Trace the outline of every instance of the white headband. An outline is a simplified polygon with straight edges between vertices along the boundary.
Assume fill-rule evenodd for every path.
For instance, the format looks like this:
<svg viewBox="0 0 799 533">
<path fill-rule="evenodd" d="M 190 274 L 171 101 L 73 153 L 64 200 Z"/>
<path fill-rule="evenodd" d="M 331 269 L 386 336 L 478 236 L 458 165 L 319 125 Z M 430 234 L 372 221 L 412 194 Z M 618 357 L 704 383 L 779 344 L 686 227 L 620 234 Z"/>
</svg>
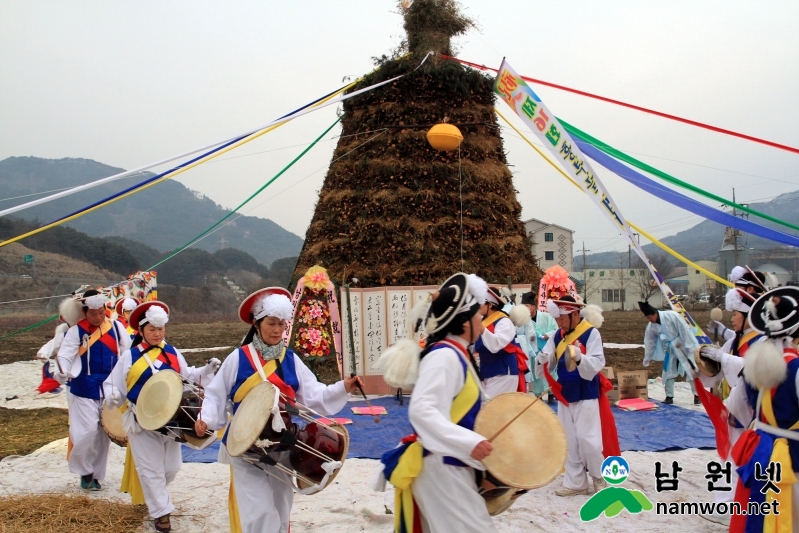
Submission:
<svg viewBox="0 0 799 533">
<path fill-rule="evenodd" d="M 143 316 L 139 321 L 139 326 L 142 327 L 147 324 L 160 328 L 166 325 L 169 319 L 167 312 L 161 307 L 157 305 L 153 305 L 147 309 Z"/>
<path fill-rule="evenodd" d="M 83 302 L 85 306 L 91 309 L 95 310 L 104 308 L 106 303 L 106 297 L 102 294 L 97 294 L 85 298 Z"/>
<path fill-rule="evenodd" d="M 278 318 L 282 320 L 291 320 L 293 313 L 293 307 L 290 299 L 283 294 L 270 294 L 256 301 L 252 308 L 252 312 L 254 320 L 259 320 L 262 318 L 269 316 Z"/>
</svg>

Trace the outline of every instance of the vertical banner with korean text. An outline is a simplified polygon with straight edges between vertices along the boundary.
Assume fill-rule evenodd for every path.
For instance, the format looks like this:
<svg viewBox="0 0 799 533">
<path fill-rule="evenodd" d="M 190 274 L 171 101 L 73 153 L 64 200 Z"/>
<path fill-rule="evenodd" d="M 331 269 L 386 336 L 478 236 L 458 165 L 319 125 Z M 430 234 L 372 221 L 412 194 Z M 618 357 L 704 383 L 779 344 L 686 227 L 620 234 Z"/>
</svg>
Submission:
<svg viewBox="0 0 799 533">
<path fill-rule="evenodd" d="M 683 307 L 657 270 L 650 262 L 634 237 L 630 228 L 607 190 L 591 167 L 589 162 L 563 127 L 526 82 L 503 60 L 494 85 L 494 91 L 502 100 L 506 102 L 554 156 L 567 173 L 583 190 L 620 233 L 625 236 L 632 247 L 648 267 L 653 277 L 672 308 L 681 315 L 692 330 L 699 344 L 713 344 Z"/>
</svg>

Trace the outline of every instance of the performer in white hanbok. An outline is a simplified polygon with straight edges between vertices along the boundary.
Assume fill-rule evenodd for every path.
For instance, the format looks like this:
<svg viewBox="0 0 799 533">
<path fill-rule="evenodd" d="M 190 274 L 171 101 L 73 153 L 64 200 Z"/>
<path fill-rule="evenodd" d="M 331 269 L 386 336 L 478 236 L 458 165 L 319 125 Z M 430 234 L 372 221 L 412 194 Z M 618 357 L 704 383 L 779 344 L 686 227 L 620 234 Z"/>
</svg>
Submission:
<svg viewBox="0 0 799 533">
<path fill-rule="evenodd" d="M 80 486 L 85 490 L 101 490 L 100 482 L 105 476 L 110 439 L 100 425 L 103 396 L 102 384 L 111 372 L 120 355 L 130 347 L 130 338 L 121 323 L 106 318 L 106 297 L 93 288 L 84 293 L 82 299 L 84 317 L 68 330 L 59 349 L 57 361 L 60 370 L 53 375 L 61 384 L 69 380 L 68 404 L 69 408 L 69 435 L 73 446 L 68 460 L 70 472 L 81 475 Z"/>
<path fill-rule="evenodd" d="M 705 387 L 712 389 L 723 379 L 734 386 L 739 382 L 739 375 L 744 365 L 744 357 L 751 346 L 765 339 L 763 335 L 752 328 L 748 316 L 751 306 L 755 300 L 751 294 L 739 288 L 731 288 L 725 298 L 727 311 L 732 313 L 732 330 L 734 334 L 722 347 L 704 346 L 700 349 L 700 355 L 714 361 L 720 363 L 721 371 L 712 377 L 699 372 L 700 380 Z M 745 429 L 744 421 L 751 417 L 747 407 L 729 401 L 729 395 L 725 400 L 725 405 L 730 412 L 727 421 L 731 450 Z M 734 492 L 738 477 L 736 469 L 731 468 L 731 491 L 714 491 L 714 501 L 719 502 L 733 502 Z M 729 523 L 729 515 L 701 515 L 710 520 L 724 524 Z M 726 486 L 722 480 L 716 486 Z M 725 460 L 732 461 L 731 453 Z"/>
<path fill-rule="evenodd" d="M 516 340 L 516 327 L 530 321 L 528 314 L 522 322 L 518 316 L 514 317 L 516 321 L 512 320 L 502 307 L 509 303 L 506 297 L 501 295 L 500 290 L 490 286 L 486 293 L 486 315 L 483 320 L 484 330 L 474 344 L 474 352 L 478 356 L 483 386 L 488 399 L 507 392 L 526 392 L 526 381 L 524 376 L 529 370 L 527 363 L 527 355 Z M 509 313 L 513 313 L 512 307 Z"/>
<path fill-rule="evenodd" d="M 467 348 L 478 338 L 483 329 L 480 307 L 486 296 L 486 283 L 475 275 L 456 274 L 445 282 L 418 313 L 417 330 L 426 334 L 426 346 L 422 351 L 412 339 L 404 339 L 386 350 L 380 361 L 388 384 L 403 388 L 414 387 L 408 415 L 415 434 L 403 439 L 403 444 L 383 456 L 383 477 L 395 485 L 395 532 L 418 533 L 489 533 L 497 530 L 478 491 L 475 472 L 485 470 L 482 460 L 492 452 L 493 446 L 482 436 L 472 431 L 475 419 L 481 407 L 481 386 Z M 421 516 L 415 516 L 417 508 Z"/>
<path fill-rule="evenodd" d="M 49 392 L 56 393 L 61 392 L 60 384 L 54 378 L 53 374 L 58 372 L 58 367 L 56 360 L 59 351 L 64 338 L 69 328 L 73 326 L 83 317 L 82 304 L 74 298 L 70 297 L 63 300 L 59 305 L 59 323 L 55 330 L 54 336 L 37 351 L 36 358 L 43 362 L 43 367 L 42 371 L 43 379 L 42 383 L 37 390 L 41 393 Z M 51 369 L 51 363 L 55 364 Z"/>
<path fill-rule="evenodd" d="M 221 363 L 216 357 L 200 368 L 189 367 L 181 352 L 165 342 L 165 326 L 169 318 L 169 307 L 161 301 L 148 301 L 139 305 L 129 315 L 128 324 L 139 333 L 132 342 L 136 345 L 122 355 L 103 385 L 106 403 L 114 409 L 124 406 L 123 427 L 127 433 L 130 452 L 125 468 L 129 475 L 136 475 L 138 481 L 129 481 L 122 491 L 131 493 L 134 504 L 141 504 L 130 485 L 140 483 L 144 501 L 152 518 L 157 532 L 171 532 L 170 513 L 175 509 L 166 486 L 173 481 L 182 464 L 181 445 L 167 430 L 154 431 L 144 430 L 136 420 L 136 405 L 143 386 L 156 373 L 163 371 L 173 371 L 195 384 L 209 384 Z"/>
<path fill-rule="evenodd" d="M 536 357 L 536 372 L 539 377 L 547 377 L 559 402 L 558 415 L 568 439 L 568 451 L 563 486 L 555 492 L 558 496 L 588 494 L 589 486 L 586 470 L 592 479 L 595 493 L 607 486 L 601 474 L 601 465 L 604 459 L 602 422 L 600 415 L 599 397 L 602 392 L 598 374 L 606 364 L 601 337 L 597 327 L 601 327 L 603 321 L 601 310 L 595 305 L 587 306 L 568 294 L 559 300 L 547 300 L 547 309 L 560 327 Z M 564 355 L 571 344 L 579 348 L 573 351 L 575 367 L 570 369 L 570 363 Z M 548 368 L 557 366 L 558 373 L 557 384 L 553 383 Z"/>
<path fill-rule="evenodd" d="M 670 310 L 659 311 L 647 302 L 638 302 L 639 308 L 649 322 L 646 327 L 644 339 L 645 351 L 643 366 L 648 367 L 651 361 L 658 361 L 663 363 L 662 370 L 662 378 L 665 388 L 665 404 L 673 404 L 675 378 L 686 374 L 684 364 L 692 364 L 695 369 L 694 355 L 698 345 L 695 336 L 679 313 Z M 694 404 L 699 406 L 700 400 L 696 393 L 693 381 L 688 379 L 694 396 Z"/>
<path fill-rule="evenodd" d="M 314 375 L 294 352 L 286 348 L 282 337 L 288 320 L 292 319 L 293 309 L 288 290 L 276 286 L 257 291 L 246 298 L 239 308 L 239 318 L 252 326 L 241 347 L 227 356 L 215 378 L 206 389 L 200 420 L 196 424 L 197 434 L 201 435 L 208 429 L 219 430 L 228 423 L 227 402 L 232 402 L 234 411 L 252 387 L 264 380 L 270 381 L 283 392 L 294 396 L 298 402 L 328 417 L 346 407 L 349 392 L 362 381 L 356 376 L 328 386 L 318 382 Z M 245 533 L 288 533 L 293 491 L 286 474 L 271 466 L 266 467 L 269 473 L 239 457 L 229 457 L 224 444 L 228 438 L 226 434 L 220 447 L 219 461 L 232 464 L 229 506 L 231 531 L 241 531 Z"/>
<path fill-rule="evenodd" d="M 522 348 L 529 357 L 529 367 L 534 369 L 536 356 L 545 345 L 549 338 L 557 331 L 558 327 L 555 321 L 550 314 L 544 311 L 539 311 L 537 307 L 537 296 L 532 291 L 522 294 L 521 303 L 530 311 L 531 321 L 523 326 L 517 328 L 517 340 Z M 528 381 L 531 385 L 532 392 L 535 396 L 539 396 L 549 388 L 545 379 L 536 377 L 535 372 L 529 372 Z M 548 394 L 547 402 L 553 404 L 556 400 L 553 394 Z M 550 371 L 554 378 L 557 379 L 557 371 L 554 367 Z"/>
<path fill-rule="evenodd" d="M 735 499 L 743 510 L 766 506 L 780 513 L 747 513 L 731 517 L 730 531 L 763 532 L 799 531 L 799 484 L 796 479 L 799 472 L 799 360 L 799 287 L 787 286 L 767 291 L 753 303 L 748 316 L 752 328 L 768 338 L 754 344 L 748 351 L 738 380 L 733 384 L 727 404 L 736 417 L 747 428 L 739 438 L 731 454 L 740 475 L 735 493 Z"/>
</svg>

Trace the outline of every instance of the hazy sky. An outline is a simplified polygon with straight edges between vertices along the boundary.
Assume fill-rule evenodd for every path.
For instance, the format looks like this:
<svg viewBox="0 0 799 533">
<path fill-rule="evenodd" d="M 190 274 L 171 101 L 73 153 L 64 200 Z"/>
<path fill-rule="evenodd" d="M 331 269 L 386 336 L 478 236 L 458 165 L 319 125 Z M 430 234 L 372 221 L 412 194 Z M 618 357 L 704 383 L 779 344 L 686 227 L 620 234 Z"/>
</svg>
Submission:
<svg viewBox="0 0 799 533">
<path fill-rule="evenodd" d="M 253 129 L 341 86 L 343 77 L 362 75 L 373 68 L 371 57 L 390 52 L 403 37 L 402 23 L 392 0 L 276 2 L 278 1 L 0 1 L 0 160 L 10 156 L 81 157 L 124 168 L 133 168 Z M 462 2 L 481 28 L 456 41 L 463 59 L 498 67 L 504 55 L 519 73 L 797 147 L 799 143 L 799 1 L 570 1 L 546 2 L 497 0 Z M 532 86 L 554 113 L 606 142 L 679 177 L 725 197 L 735 188 L 739 202 L 762 201 L 799 187 L 799 156 L 545 87 Z M 179 181 L 226 207 L 235 206 L 292 159 L 336 118 L 334 107 L 301 118 L 215 161 L 181 175 Z M 608 221 L 511 131 L 502 134 L 525 219 L 535 217 L 575 229 L 575 246 L 598 251 L 627 248 Z M 304 159 L 259 196 L 249 214 L 268 218 L 304 237 L 339 131 L 338 127 Z M 647 195 L 603 169 L 596 168 L 626 217 L 660 237 L 688 228 L 700 219 Z"/>
</svg>

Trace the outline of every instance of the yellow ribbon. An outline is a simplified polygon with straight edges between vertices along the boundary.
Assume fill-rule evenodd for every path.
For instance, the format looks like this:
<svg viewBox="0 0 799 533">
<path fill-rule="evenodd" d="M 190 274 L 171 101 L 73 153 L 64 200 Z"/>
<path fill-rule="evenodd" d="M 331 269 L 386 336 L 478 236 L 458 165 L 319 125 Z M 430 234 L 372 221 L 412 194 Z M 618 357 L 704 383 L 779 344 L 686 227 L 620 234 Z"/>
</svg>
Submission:
<svg viewBox="0 0 799 533">
<path fill-rule="evenodd" d="M 399 460 L 393 472 L 389 481 L 395 488 L 395 531 L 400 531 L 400 522 L 403 518 L 407 528 L 412 528 L 414 521 L 414 502 L 411 487 L 412 482 L 419 474 L 423 465 L 423 446 L 418 442 L 414 442 L 408 447 Z"/>
<path fill-rule="evenodd" d="M 484 318 L 482 322 L 483 326 L 487 327 L 488 326 L 506 314 L 498 310 L 493 312 Z"/>
<path fill-rule="evenodd" d="M 233 466 L 230 464 L 230 481 L 228 501 L 229 513 L 229 517 L 230 533 L 242 533 L 242 529 L 240 519 L 237 503 L 234 482 L 234 477 Z"/>
<path fill-rule="evenodd" d="M 764 516 L 763 533 L 792 533 L 792 500 L 793 485 L 797 480 L 793 467 L 788 443 L 786 438 L 775 439 L 770 461 L 781 465 L 782 475 L 780 482 L 775 482 L 780 490 L 778 494 L 768 490 L 765 501 L 769 503 L 776 500 L 778 504 L 779 514 L 769 514 Z M 767 390 L 762 393 L 761 410 L 769 425 L 778 427 L 773 408 L 771 391 Z M 799 429 L 799 421 L 788 429 L 792 430 Z"/>
<path fill-rule="evenodd" d="M 140 505 L 145 503 L 144 495 L 136 469 L 135 464 L 129 442 L 126 447 L 126 454 L 121 486 L 119 492 L 129 493 L 131 497 L 131 503 L 135 505 Z"/>
</svg>

